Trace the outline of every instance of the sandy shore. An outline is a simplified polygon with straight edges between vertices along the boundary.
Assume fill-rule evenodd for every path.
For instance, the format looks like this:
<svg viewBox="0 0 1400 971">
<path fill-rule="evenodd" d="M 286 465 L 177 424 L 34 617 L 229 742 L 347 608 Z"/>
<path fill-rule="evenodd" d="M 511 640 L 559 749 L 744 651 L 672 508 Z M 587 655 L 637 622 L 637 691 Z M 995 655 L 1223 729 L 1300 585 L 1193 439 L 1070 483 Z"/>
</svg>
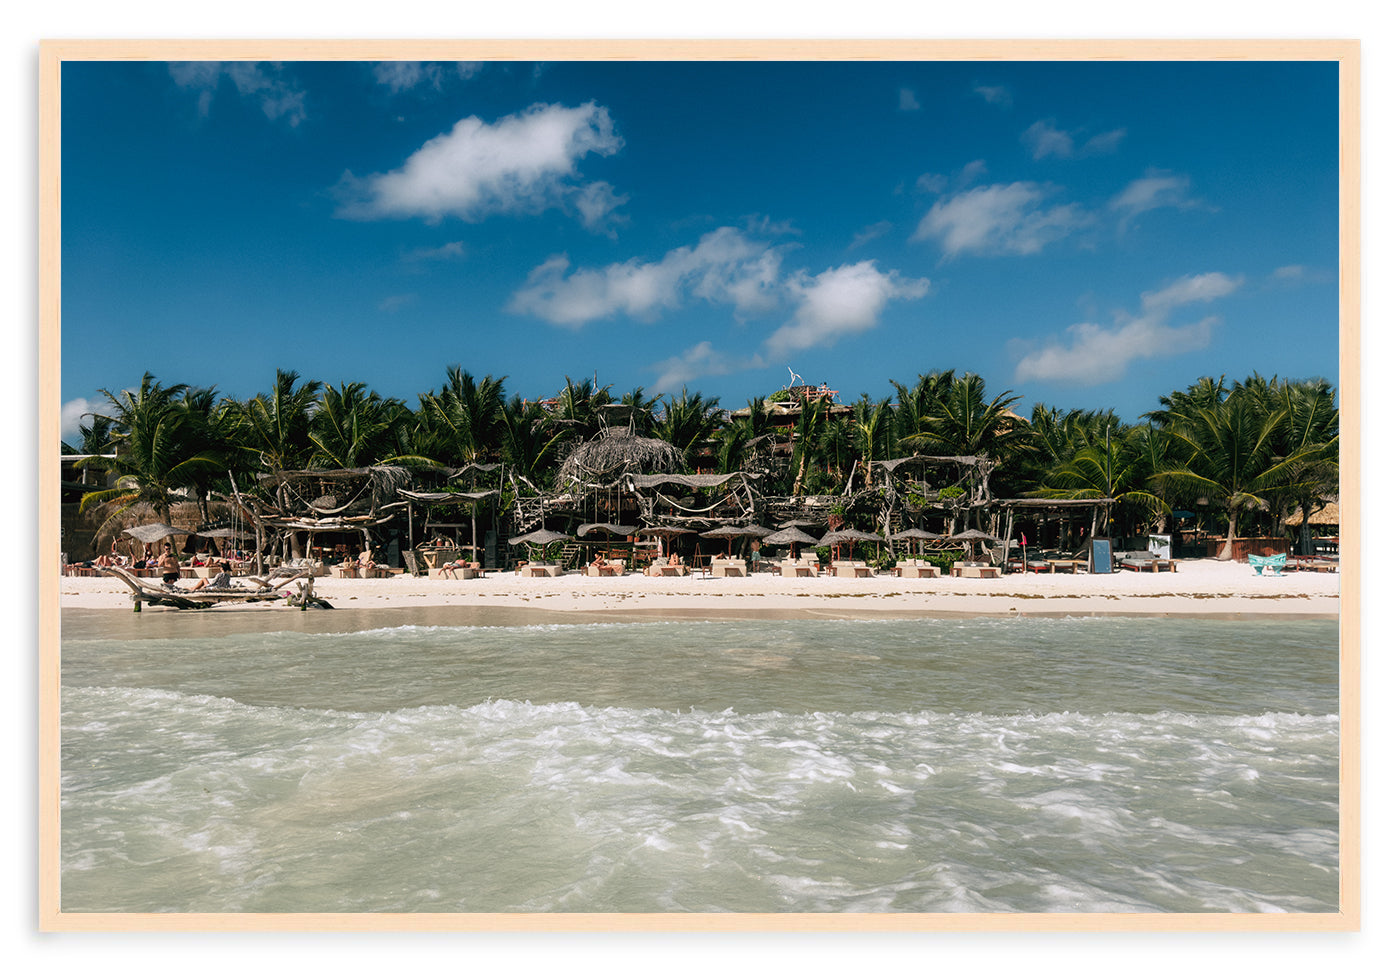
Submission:
<svg viewBox="0 0 1400 971">
<path fill-rule="evenodd" d="M 882 576 L 858 579 L 780 577 L 771 575 L 723 578 L 705 576 L 649 577 L 639 574 L 599 579 L 573 574 L 552 578 L 530 578 L 492 573 L 470 580 L 399 576 L 386 579 L 317 578 L 314 590 L 339 609 L 461 607 L 534 609 L 560 612 L 729 615 L 748 612 L 798 616 L 867 616 L 871 614 L 1098 614 L 1244 616 L 1339 616 L 1341 580 L 1337 574 L 1290 573 L 1280 577 L 1257 575 L 1245 564 L 1183 560 L 1177 573 L 1049 574 L 1012 575 L 993 579 L 947 578 L 921 580 Z M 100 578 L 61 578 L 60 605 L 64 608 L 131 610 L 130 593 L 118 580 Z M 275 611 L 277 604 L 225 604 L 218 611 Z M 169 611 L 173 608 L 145 607 L 151 611 Z"/>
</svg>

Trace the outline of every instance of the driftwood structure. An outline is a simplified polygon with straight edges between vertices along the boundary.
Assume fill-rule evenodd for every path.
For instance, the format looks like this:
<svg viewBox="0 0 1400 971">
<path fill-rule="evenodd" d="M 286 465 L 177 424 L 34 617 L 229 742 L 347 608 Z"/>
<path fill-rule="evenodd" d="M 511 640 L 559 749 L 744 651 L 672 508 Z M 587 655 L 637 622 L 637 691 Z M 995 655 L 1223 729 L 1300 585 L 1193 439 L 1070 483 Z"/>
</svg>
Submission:
<svg viewBox="0 0 1400 971">
<path fill-rule="evenodd" d="M 179 609 L 205 609 L 224 603 L 286 602 L 305 609 L 308 605 L 330 610 L 331 604 L 313 593 L 314 579 L 305 571 L 296 572 L 274 583 L 270 580 L 256 577 L 241 577 L 238 582 L 246 581 L 254 583 L 254 588 L 229 588 L 186 590 L 145 580 L 120 567 L 98 567 L 99 572 L 116 578 L 130 588 L 135 612 L 140 612 L 143 604 L 173 607 Z M 282 593 L 283 588 L 296 581 L 299 589 L 289 597 Z"/>
</svg>

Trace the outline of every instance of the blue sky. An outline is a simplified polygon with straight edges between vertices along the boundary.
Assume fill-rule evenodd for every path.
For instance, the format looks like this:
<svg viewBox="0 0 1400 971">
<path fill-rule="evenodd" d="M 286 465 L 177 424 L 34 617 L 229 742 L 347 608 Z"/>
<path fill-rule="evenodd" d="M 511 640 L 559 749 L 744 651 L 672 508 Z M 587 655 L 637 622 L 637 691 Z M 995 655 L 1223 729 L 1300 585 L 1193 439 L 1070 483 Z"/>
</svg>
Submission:
<svg viewBox="0 0 1400 971">
<path fill-rule="evenodd" d="M 1131 420 L 1201 375 L 1337 378 L 1337 86 L 1332 63 L 200 63 L 66 63 L 63 69 L 63 389 L 65 438 L 106 389 L 135 386 L 143 372 L 244 398 L 271 387 L 276 367 L 335 384 L 356 381 L 409 402 L 441 385 L 447 365 L 505 378 L 508 394 L 552 396 L 567 376 L 658 393 L 698 390 L 732 408 L 789 383 L 789 369 L 854 401 L 864 391 L 879 399 L 928 370 L 977 371 L 993 395 L 1010 389 L 1030 406 L 1111 408 Z"/>
</svg>

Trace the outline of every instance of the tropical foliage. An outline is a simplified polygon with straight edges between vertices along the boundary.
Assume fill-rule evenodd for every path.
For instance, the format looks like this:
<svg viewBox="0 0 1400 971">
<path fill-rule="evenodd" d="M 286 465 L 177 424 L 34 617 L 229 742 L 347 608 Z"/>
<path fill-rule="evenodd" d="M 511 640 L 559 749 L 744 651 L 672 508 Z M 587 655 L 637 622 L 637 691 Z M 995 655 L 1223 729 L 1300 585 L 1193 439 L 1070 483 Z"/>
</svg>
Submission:
<svg viewBox="0 0 1400 971">
<path fill-rule="evenodd" d="M 723 412 L 717 399 L 687 390 L 662 398 L 636 388 L 615 399 L 610 386 L 568 378 L 556 397 L 547 401 L 506 395 L 505 378 L 477 377 L 453 365 L 438 389 L 418 395 L 416 408 L 357 383 L 330 385 L 279 369 L 270 389 L 245 400 L 218 397 L 214 389 L 162 384 L 147 373 L 135 389 L 103 393 L 107 406 L 80 426 L 82 463 L 107 470 L 111 486 L 85 496 L 81 508 L 114 515 L 143 502 L 166 523 L 174 501 L 205 502 L 230 482 L 253 485 L 261 474 L 304 468 L 345 469 L 390 464 L 456 468 L 472 463 L 502 462 L 537 488 L 549 488 L 561 458 L 608 426 L 624 425 L 632 434 L 664 440 L 681 450 L 690 468 L 758 472 L 766 495 L 852 494 L 879 487 L 875 462 L 908 455 L 983 455 L 995 461 L 993 493 L 1063 499 L 1112 499 L 1116 533 L 1161 528 L 1172 510 L 1190 511 L 1226 534 L 1226 547 L 1246 531 L 1276 532 L 1290 512 L 1315 510 L 1339 490 L 1339 416 L 1334 388 L 1324 380 L 1293 381 L 1253 375 L 1239 383 L 1209 376 L 1160 397 L 1159 407 L 1131 424 L 1109 411 L 1063 411 L 1035 404 L 1028 419 L 1016 414 L 1021 398 L 1008 390 L 992 395 L 979 375 L 930 370 L 878 401 L 864 393 L 848 407 L 782 392 L 754 398 L 738 415 Z"/>
</svg>

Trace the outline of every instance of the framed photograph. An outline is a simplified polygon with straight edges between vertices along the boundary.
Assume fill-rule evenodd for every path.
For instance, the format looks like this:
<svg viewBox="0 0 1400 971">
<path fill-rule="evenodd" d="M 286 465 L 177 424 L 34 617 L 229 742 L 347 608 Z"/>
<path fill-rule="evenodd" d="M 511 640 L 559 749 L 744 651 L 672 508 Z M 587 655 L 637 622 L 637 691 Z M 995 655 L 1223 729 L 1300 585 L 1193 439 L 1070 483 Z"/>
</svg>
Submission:
<svg viewBox="0 0 1400 971">
<path fill-rule="evenodd" d="M 1359 431 L 1359 45 L 1353 41 L 903 41 L 45 41 L 40 57 L 40 521 L 40 821 L 40 925 L 47 930 L 489 929 L 494 930 L 1353 930 L 1358 927 Z"/>
</svg>

